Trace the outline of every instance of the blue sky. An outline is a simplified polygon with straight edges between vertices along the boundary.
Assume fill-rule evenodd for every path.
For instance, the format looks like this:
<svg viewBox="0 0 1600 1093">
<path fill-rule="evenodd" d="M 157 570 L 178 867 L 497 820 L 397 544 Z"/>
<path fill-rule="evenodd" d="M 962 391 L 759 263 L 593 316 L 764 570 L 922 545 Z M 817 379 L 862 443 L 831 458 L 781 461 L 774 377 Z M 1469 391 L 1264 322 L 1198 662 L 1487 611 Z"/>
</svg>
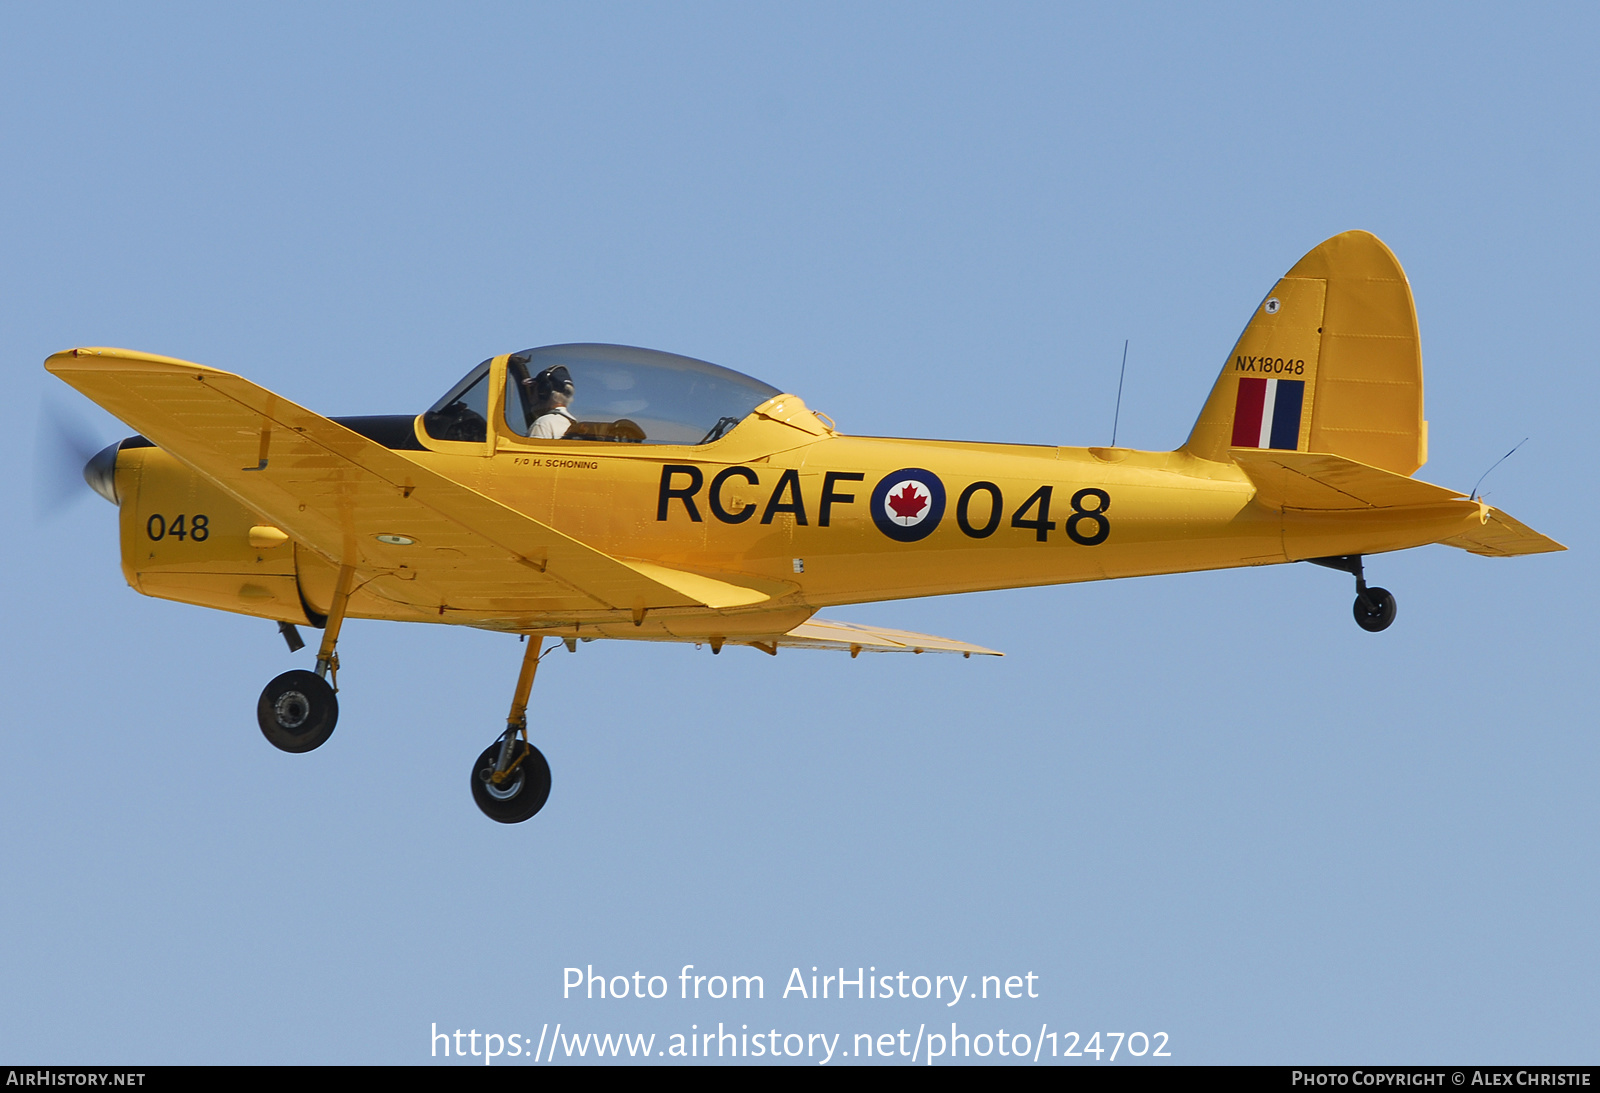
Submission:
<svg viewBox="0 0 1600 1093">
<path fill-rule="evenodd" d="M 962 1030 L 1165 1031 L 1178 1062 L 1595 1061 L 1600 914 L 1594 715 L 1594 490 L 1586 473 L 1594 431 L 1596 16 L 1588 6 L 1288 5 L 470 5 L 277 5 L 10 7 L 0 18 L 0 330 L 17 413 L 6 437 L 5 728 L 0 745 L 0 1058 L 65 1062 L 425 1062 L 431 1026 L 534 1035 L 559 1021 L 570 1031 L 688 1032 L 690 1025 L 874 1034 L 958 1021 Z M 1302 253 L 1349 227 L 1383 237 L 1411 276 L 1423 335 L 1432 457 L 1418 477 L 1462 489 L 1523 436 L 1529 443 L 1485 482 L 1491 502 L 1573 548 L 1566 554 L 1493 562 L 1439 546 L 1371 560 L 1369 575 L 1398 595 L 1399 622 L 1379 636 L 1352 625 L 1348 577 L 1292 566 L 860 606 L 834 616 L 946 635 L 1006 650 L 998 662 L 592 644 L 545 662 L 532 716 L 555 775 L 550 806 L 528 825 L 489 824 L 469 803 L 468 767 L 503 719 L 521 648 L 494 634 L 356 621 L 344 631 L 340 729 L 313 755 L 280 755 L 262 740 L 250 713 L 266 679 L 296 665 L 269 624 L 137 596 L 121 581 L 112 509 L 94 497 L 42 514 L 33 499 L 36 421 L 64 412 L 108 443 L 128 431 L 43 372 L 44 356 L 72 345 L 117 344 L 232 369 L 327 414 L 416 412 L 487 355 L 578 339 L 644 345 L 713 360 L 799 394 L 852 433 L 1072 444 L 1108 442 L 1123 339 L 1130 341 L 1119 441 L 1153 449 L 1179 445 L 1252 305 Z M 810 1002 L 776 997 L 793 967 L 1036 976 L 1040 998 L 997 1002 Z M 753 1003 L 562 999 L 563 968 L 592 965 L 611 974 L 762 974 L 769 997 Z"/>
</svg>

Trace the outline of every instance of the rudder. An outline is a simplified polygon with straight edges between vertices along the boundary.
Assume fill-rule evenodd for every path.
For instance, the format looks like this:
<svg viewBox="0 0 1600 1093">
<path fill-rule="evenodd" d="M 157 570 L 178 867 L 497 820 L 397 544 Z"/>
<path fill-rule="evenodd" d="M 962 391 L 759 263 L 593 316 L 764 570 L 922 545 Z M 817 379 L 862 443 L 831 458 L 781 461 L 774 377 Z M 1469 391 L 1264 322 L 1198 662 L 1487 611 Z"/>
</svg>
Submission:
<svg viewBox="0 0 1600 1093">
<path fill-rule="evenodd" d="M 1203 458 L 1227 462 L 1232 448 L 1291 450 L 1330 453 L 1407 476 L 1427 462 L 1427 427 L 1423 415 L 1421 352 L 1413 299 L 1406 276 L 1390 250 L 1370 232 L 1348 231 L 1325 241 L 1295 264 L 1260 304 L 1241 335 L 1182 450 Z"/>
</svg>

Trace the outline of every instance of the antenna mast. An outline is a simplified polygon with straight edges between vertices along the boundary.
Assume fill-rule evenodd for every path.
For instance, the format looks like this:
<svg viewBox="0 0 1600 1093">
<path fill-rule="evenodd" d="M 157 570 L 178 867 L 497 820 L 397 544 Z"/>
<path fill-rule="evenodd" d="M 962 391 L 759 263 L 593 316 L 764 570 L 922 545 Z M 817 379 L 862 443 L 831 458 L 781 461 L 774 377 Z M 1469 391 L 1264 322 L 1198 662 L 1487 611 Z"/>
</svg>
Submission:
<svg viewBox="0 0 1600 1093">
<path fill-rule="evenodd" d="M 1120 414 L 1120 405 L 1125 375 L 1129 340 L 1125 339 L 1124 351 L 1122 356 L 1122 360 L 1114 418 L 1113 434 L 1111 446 L 1115 448 Z"/>
<path fill-rule="evenodd" d="M 1526 437 L 1487 469 L 1475 485 L 1472 492 L 1469 496 L 1469 500 L 1478 500 L 1478 490 L 1482 483 L 1494 469 L 1507 459 L 1530 438 Z"/>
</svg>

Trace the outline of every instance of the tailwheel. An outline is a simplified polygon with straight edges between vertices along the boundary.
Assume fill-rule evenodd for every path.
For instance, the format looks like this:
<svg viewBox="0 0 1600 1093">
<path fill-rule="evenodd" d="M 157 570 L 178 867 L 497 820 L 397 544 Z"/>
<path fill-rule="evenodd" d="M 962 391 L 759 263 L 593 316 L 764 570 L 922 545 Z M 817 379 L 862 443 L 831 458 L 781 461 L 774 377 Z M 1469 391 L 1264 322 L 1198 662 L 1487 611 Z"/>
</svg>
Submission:
<svg viewBox="0 0 1600 1093">
<path fill-rule="evenodd" d="M 1362 629 L 1369 632 L 1379 632 L 1388 628 L 1394 621 L 1397 609 L 1395 597 L 1386 589 L 1379 587 L 1364 587 L 1359 590 L 1353 606 L 1354 619 Z"/>
<path fill-rule="evenodd" d="M 547 801 L 551 786 L 551 771 L 543 754 L 525 740 L 509 731 L 502 738 L 483 752 L 474 763 L 471 784 L 474 801 L 484 814 L 497 822 L 511 824 L 526 821 L 539 812 Z"/>
<path fill-rule="evenodd" d="M 286 752 L 299 753 L 311 751 L 327 741 L 334 730 L 338 715 L 338 703 L 331 685 L 315 673 L 303 670 L 293 670 L 279 675 L 266 686 L 258 701 L 258 722 L 265 737 L 274 746 Z"/>
<path fill-rule="evenodd" d="M 1363 559 L 1361 554 L 1302 559 L 1313 564 L 1346 572 L 1355 577 L 1357 594 L 1353 607 L 1354 618 L 1358 625 L 1367 632 L 1379 632 L 1388 628 L 1394 621 L 1396 614 L 1396 598 L 1386 589 L 1379 587 L 1370 587 L 1365 583 Z"/>
</svg>

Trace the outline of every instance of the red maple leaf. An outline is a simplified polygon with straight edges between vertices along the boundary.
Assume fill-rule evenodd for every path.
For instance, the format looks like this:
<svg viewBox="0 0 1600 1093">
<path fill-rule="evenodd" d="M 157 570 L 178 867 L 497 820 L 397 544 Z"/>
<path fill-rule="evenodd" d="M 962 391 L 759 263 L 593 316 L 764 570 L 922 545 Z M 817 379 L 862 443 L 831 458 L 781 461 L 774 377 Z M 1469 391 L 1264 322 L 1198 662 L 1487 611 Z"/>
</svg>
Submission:
<svg viewBox="0 0 1600 1093">
<path fill-rule="evenodd" d="M 888 501 L 889 506 L 899 518 L 913 518 L 928 504 L 928 498 L 924 496 L 919 496 L 913 484 L 907 483 L 899 494 L 893 494 L 889 496 Z"/>
</svg>

